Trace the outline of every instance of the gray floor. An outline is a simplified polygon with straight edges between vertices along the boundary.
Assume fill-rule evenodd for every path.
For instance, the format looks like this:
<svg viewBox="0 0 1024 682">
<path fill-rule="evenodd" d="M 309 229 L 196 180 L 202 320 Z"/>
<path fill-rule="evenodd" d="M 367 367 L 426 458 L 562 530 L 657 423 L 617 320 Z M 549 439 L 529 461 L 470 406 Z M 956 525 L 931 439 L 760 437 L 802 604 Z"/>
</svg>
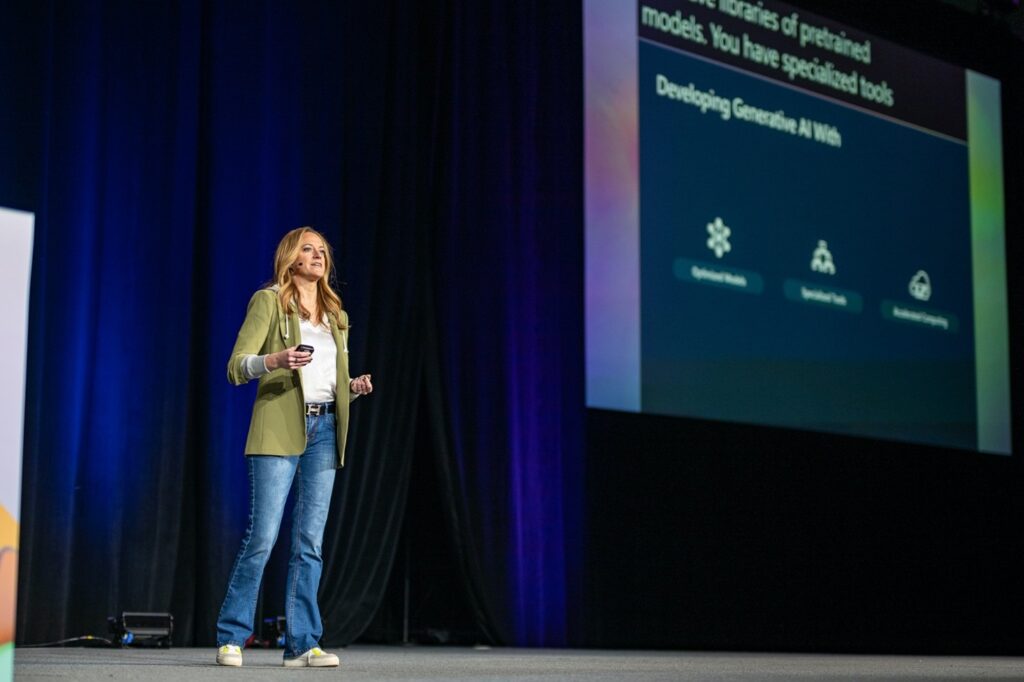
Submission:
<svg viewBox="0 0 1024 682">
<path fill-rule="evenodd" d="M 350 681 L 385 680 L 411 682 L 458 680 L 612 681 L 716 680 L 1024 680 L 1024 658 L 810 655 L 681 652 L 589 651 L 584 650 L 415 648 L 355 646 L 339 651 L 342 666 L 332 669 L 283 669 L 279 651 L 246 650 L 243 668 L 225 668 L 214 665 L 215 649 L 95 649 L 87 648 L 17 649 L 15 655 L 15 681 L 66 679 L 92 681 L 144 680 L 150 682 L 169 680 L 284 680 L 306 675 Z"/>
</svg>

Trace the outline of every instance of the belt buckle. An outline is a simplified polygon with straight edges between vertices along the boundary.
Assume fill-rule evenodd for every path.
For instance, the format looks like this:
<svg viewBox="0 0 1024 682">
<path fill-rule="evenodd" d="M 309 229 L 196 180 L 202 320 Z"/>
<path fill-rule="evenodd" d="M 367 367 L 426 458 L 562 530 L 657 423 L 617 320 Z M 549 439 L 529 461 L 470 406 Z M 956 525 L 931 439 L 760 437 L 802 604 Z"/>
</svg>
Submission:
<svg viewBox="0 0 1024 682">
<path fill-rule="evenodd" d="M 323 406 L 320 404 L 307 404 L 306 409 L 307 415 L 312 415 L 319 416 L 322 414 L 322 410 Z"/>
</svg>

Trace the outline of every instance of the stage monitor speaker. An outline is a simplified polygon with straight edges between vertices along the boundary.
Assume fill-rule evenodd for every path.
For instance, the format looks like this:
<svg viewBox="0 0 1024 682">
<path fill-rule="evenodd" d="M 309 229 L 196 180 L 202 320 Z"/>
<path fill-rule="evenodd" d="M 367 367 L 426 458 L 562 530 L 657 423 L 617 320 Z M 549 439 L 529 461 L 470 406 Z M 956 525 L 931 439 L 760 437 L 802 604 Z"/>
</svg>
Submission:
<svg viewBox="0 0 1024 682">
<path fill-rule="evenodd" d="M 120 617 L 108 617 L 108 623 L 112 632 L 117 638 L 116 642 L 123 646 L 137 646 L 170 647 L 173 630 L 173 616 L 168 613 L 136 612 L 123 612 Z"/>
</svg>

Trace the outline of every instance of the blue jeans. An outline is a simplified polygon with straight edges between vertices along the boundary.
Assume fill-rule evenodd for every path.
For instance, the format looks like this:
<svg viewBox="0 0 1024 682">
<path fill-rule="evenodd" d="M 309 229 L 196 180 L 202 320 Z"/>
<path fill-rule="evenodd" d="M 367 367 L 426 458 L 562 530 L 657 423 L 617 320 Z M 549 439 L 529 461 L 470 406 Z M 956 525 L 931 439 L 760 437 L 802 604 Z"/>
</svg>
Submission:
<svg viewBox="0 0 1024 682">
<path fill-rule="evenodd" d="M 336 448 L 335 415 L 306 416 L 307 446 L 301 456 L 252 455 L 246 457 L 250 486 L 250 510 L 248 526 L 233 568 L 217 625 L 218 647 L 228 644 L 242 646 L 252 633 L 259 588 L 265 566 L 277 538 L 286 501 L 293 482 L 297 481 L 286 595 L 286 641 L 285 658 L 293 658 L 318 645 L 322 632 L 322 623 L 317 602 L 317 595 L 322 569 L 322 540 L 333 488 L 337 458 Z"/>
</svg>

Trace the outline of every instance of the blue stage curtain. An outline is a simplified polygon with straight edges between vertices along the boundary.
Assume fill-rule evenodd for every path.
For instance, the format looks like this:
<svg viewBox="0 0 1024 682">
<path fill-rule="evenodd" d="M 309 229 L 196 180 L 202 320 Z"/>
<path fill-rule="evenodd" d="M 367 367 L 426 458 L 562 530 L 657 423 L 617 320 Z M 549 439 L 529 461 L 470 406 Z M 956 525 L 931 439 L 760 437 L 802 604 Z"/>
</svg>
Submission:
<svg viewBox="0 0 1024 682">
<path fill-rule="evenodd" d="M 459 3 L 453 8 L 449 69 L 452 94 L 445 119 L 448 140 L 435 276 L 440 408 L 433 423 L 449 427 L 438 438 L 442 469 L 454 502 L 449 511 L 477 603 L 498 640 L 524 645 L 563 645 L 577 642 L 581 542 L 583 391 L 581 181 L 581 32 L 578 6 L 528 0 L 515 3 Z"/>
<path fill-rule="evenodd" d="M 43 41 L 41 172 L 38 185 L 36 232 L 31 301 L 17 641 L 37 642 L 84 634 L 104 634 L 106 618 L 120 607 L 167 611 L 177 586 L 195 582 L 195 575 L 181 575 L 183 539 L 195 492 L 187 478 L 192 467 L 188 454 L 192 366 L 202 358 L 192 354 L 194 283 L 192 263 L 196 242 L 197 185 L 195 181 L 199 93 L 198 14 L 195 6 L 176 8 L 129 4 L 105 12 L 79 3 L 55 3 L 41 11 Z M 208 333 L 208 348 L 218 348 L 222 334 Z"/>
<path fill-rule="evenodd" d="M 352 319 L 352 370 L 373 372 L 378 392 L 355 403 L 348 458 L 328 524 L 321 598 L 329 644 L 348 643 L 366 627 L 387 584 L 404 511 L 418 413 L 427 409 L 446 495 L 447 528 L 437 528 L 438 542 L 453 542 L 480 626 L 495 642 L 562 645 L 573 641 L 581 570 L 582 410 L 579 8 L 526 2 L 503 5 L 384 2 L 368 7 L 329 2 L 59 2 L 18 4 L 25 50 L 36 50 L 40 93 L 2 109 L 42 113 L 38 139 L 18 140 L 16 158 L 36 158 L 21 207 L 37 212 L 30 334 L 17 641 L 31 643 L 104 632 L 106 616 L 125 610 L 171 611 L 179 643 L 210 644 L 223 590 L 248 514 L 243 448 L 254 387 L 229 387 L 223 370 L 248 297 L 270 277 L 272 250 L 285 230 L 308 223 L 323 231 L 336 247 L 341 292 Z M 0 67 L 2 82 L 29 82 L 12 63 Z"/>
</svg>

